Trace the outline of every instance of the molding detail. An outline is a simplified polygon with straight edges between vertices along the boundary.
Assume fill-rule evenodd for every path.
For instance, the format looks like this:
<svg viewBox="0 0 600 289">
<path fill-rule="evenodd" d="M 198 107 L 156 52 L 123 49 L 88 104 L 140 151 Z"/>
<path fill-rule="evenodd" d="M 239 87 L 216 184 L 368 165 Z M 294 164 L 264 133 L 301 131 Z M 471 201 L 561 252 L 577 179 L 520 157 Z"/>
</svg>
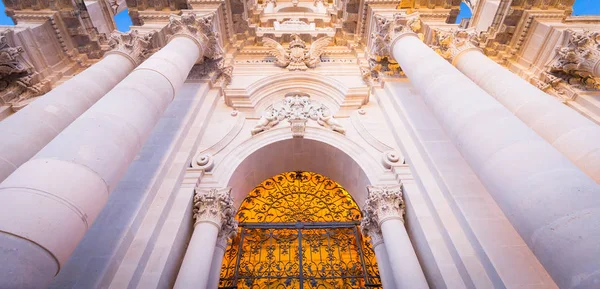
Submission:
<svg viewBox="0 0 600 289">
<path fill-rule="evenodd" d="M 588 31 L 576 32 L 571 30 L 567 30 L 567 40 L 565 45 L 556 48 L 556 56 L 547 67 L 547 71 L 551 74 L 580 89 L 587 90 L 595 90 L 600 89 L 600 84 L 596 78 L 600 77 L 600 32 L 592 32 Z"/>
<path fill-rule="evenodd" d="M 116 31 L 111 34 L 108 44 L 113 50 L 107 52 L 106 54 L 120 54 L 126 56 L 134 65 L 138 65 L 154 52 L 151 42 L 152 37 L 157 33 L 152 31 L 144 35 L 139 34 L 138 30 L 132 30 L 124 34 L 123 32 Z"/>
<path fill-rule="evenodd" d="M 402 194 L 402 185 L 388 186 L 367 186 L 368 193 L 368 197 L 365 203 L 363 211 L 363 219 L 367 219 L 364 222 L 372 227 L 376 224 L 379 229 L 381 224 L 386 221 L 392 219 L 398 219 L 404 222 L 403 215 L 404 217 L 405 207 Z"/>
<path fill-rule="evenodd" d="M 307 94 L 291 93 L 285 96 L 284 100 L 268 107 L 265 111 L 252 131 L 252 135 L 268 130 L 275 126 L 281 121 L 286 119 L 290 122 L 292 131 L 295 137 L 303 137 L 306 122 L 310 119 L 315 121 L 320 125 L 342 134 L 346 131 L 333 116 L 330 111 L 326 106 L 315 101 L 311 101 Z"/>
<path fill-rule="evenodd" d="M 293 40 L 290 42 L 287 50 L 279 43 L 272 39 L 265 37 L 263 39 L 263 44 L 269 48 L 269 54 L 276 58 L 275 65 L 286 68 L 291 71 L 299 70 L 304 71 L 310 68 L 314 68 L 321 62 L 320 58 L 325 49 L 333 40 L 330 36 L 325 36 L 314 41 L 308 50 L 305 43 L 298 34 L 292 34 L 291 36 Z"/>
<path fill-rule="evenodd" d="M 195 190 L 195 194 L 193 200 L 193 217 L 195 221 L 195 226 L 199 223 L 207 222 L 217 226 L 221 230 L 228 230 L 235 225 L 237 230 L 237 223 L 234 218 L 235 216 L 235 208 L 233 204 L 233 199 L 230 194 L 232 189 L 228 187 L 221 189 L 214 188 L 207 190 L 201 190 L 197 187 Z"/>
<path fill-rule="evenodd" d="M 201 51 L 201 55 L 210 59 L 218 59 L 223 57 L 224 51 L 219 43 L 218 36 L 219 35 L 215 28 L 214 21 L 215 15 L 212 13 L 202 16 L 191 13 L 180 16 L 171 15 L 166 28 L 169 34 L 168 39 L 169 41 L 175 37 L 180 36 L 186 37 L 192 39 L 197 44 Z"/>
<path fill-rule="evenodd" d="M 434 29 L 433 32 L 434 44 L 430 47 L 444 58 L 454 63 L 460 55 L 467 51 L 474 50 L 479 50 L 479 38 L 474 29 L 470 29 L 466 30 L 462 29 L 456 30 L 448 30 Z"/>
</svg>

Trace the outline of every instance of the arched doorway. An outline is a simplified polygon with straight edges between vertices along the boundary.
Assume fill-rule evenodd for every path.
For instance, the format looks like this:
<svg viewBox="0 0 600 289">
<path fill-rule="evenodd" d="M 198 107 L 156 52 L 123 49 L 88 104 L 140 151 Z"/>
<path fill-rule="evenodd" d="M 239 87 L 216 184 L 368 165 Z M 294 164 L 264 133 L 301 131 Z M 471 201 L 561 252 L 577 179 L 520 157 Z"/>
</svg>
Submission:
<svg viewBox="0 0 600 289">
<path fill-rule="evenodd" d="M 282 173 L 265 180 L 250 192 L 243 201 L 236 215 L 239 225 L 238 234 L 227 247 L 222 267 L 219 288 L 256 288 L 381 288 L 378 269 L 371 243 L 361 235 L 359 226 L 361 217 L 360 209 L 347 191 L 335 181 L 316 173 L 299 171 Z"/>
</svg>

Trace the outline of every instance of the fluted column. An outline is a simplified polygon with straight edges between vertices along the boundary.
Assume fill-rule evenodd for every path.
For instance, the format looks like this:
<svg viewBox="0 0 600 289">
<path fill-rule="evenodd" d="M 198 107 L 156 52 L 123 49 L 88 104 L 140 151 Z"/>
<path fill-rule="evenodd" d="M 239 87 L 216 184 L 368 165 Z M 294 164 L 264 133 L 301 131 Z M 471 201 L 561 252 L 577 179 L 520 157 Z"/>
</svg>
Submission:
<svg viewBox="0 0 600 289">
<path fill-rule="evenodd" d="M 363 236 L 369 236 L 376 256 L 377 264 L 380 278 L 383 289 L 394 289 L 396 288 L 394 279 L 390 265 L 388 255 L 384 242 L 382 233 L 377 223 L 373 222 L 369 218 L 365 219 L 361 220 L 361 229 Z"/>
<path fill-rule="evenodd" d="M 37 153 L 64 129 L 122 80 L 138 65 L 142 62 L 151 49 L 150 40 L 153 33 L 145 35 L 139 35 L 136 30 L 126 33 L 117 32 L 111 36 L 109 43 L 113 49 L 105 54 L 104 58 L 67 81 L 39 98 L 6 119 L 0 122 L 0 135 L 2 139 L 0 143 L 0 182 L 6 179 L 11 173 Z"/>
<path fill-rule="evenodd" d="M 381 35 L 388 36 L 381 42 L 388 42 L 393 56 L 462 155 L 494 198 L 514 226 L 546 269 L 561 288 L 594 289 L 592 282 L 600 277 L 600 260 L 588 252 L 597 252 L 597 237 L 600 233 L 600 189 L 599 185 L 496 100 L 421 41 L 418 36 L 407 28 L 402 28 L 402 16 L 397 16 L 400 20 L 387 27 L 379 25 Z"/>
<path fill-rule="evenodd" d="M 217 41 L 211 40 L 212 15 L 203 18 L 188 15 L 180 17 L 173 17 L 167 28 L 173 33 L 168 44 L 138 67 L 113 89 L 56 137 L 33 158 L 21 166 L 0 185 L 0 247 L 11 239 L 11 250 L 0 250 L 0 288 L 43 288 L 64 264 L 105 204 L 111 191 L 115 188 L 165 110 L 180 89 L 193 65 L 202 56 L 212 55 L 217 49 L 208 45 Z M 30 256 L 36 256 L 35 262 L 29 262 Z"/>
<path fill-rule="evenodd" d="M 211 278 L 215 274 L 211 265 L 214 265 L 215 256 L 221 264 L 224 251 L 214 249 L 219 238 L 226 240 L 237 231 L 237 221 L 234 219 L 235 215 L 235 209 L 233 205 L 233 198 L 230 196 L 231 188 L 224 189 L 196 190 L 194 198 L 194 216 L 195 221 L 194 230 L 177 277 L 174 287 L 174 289 L 196 289 L 217 288 L 219 278 L 217 273 L 216 284 L 209 284 L 209 280 L 215 282 Z M 219 251 L 222 253 L 214 255 Z"/>
<path fill-rule="evenodd" d="M 503 105 L 537 133 L 551 144 L 582 170 L 600 184 L 600 126 L 560 102 L 555 98 L 547 94 L 487 57 L 471 43 L 472 34 L 466 31 L 439 31 L 435 33 L 447 43 L 443 48 L 456 67 L 474 82 L 495 98 Z M 592 71 L 595 64 L 589 66 Z"/>
<path fill-rule="evenodd" d="M 376 232 L 381 231 L 391 271 L 390 273 L 381 273 L 383 282 L 383 274 L 387 276 L 392 275 L 396 287 L 387 287 L 390 288 L 400 288 L 423 289 L 429 288 L 426 280 L 407 232 L 404 226 L 404 203 L 402 197 L 401 185 L 395 186 L 371 186 L 367 187 L 369 194 L 364 206 L 363 215 L 362 226 L 368 230 Z M 394 286 L 388 282 L 387 286 Z"/>
</svg>

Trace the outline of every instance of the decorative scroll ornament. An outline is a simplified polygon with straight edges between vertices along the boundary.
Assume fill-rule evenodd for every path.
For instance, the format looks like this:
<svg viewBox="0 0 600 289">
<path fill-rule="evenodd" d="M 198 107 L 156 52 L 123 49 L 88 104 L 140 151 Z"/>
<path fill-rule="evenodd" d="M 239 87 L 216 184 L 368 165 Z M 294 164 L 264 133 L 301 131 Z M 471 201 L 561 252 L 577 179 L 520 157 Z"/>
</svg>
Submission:
<svg viewBox="0 0 600 289">
<path fill-rule="evenodd" d="M 214 162 L 213 157 L 210 153 L 204 153 L 206 154 L 201 154 L 195 157 L 195 163 L 196 164 L 192 163 L 192 167 L 202 169 L 206 172 L 207 172 L 211 171 L 214 166 Z"/>
<path fill-rule="evenodd" d="M 136 65 L 138 65 L 146 59 L 153 51 L 151 43 L 152 38 L 156 32 L 154 31 L 141 36 L 137 30 L 131 30 L 131 31 L 124 33 L 116 31 L 111 34 L 108 43 L 113 50 L 106 53 L 108 54 L 115 53 L 121 54 L 127 57 Z"/>
<path fill-rule="evenodd" d="M 222 58 L 224 52 L 218 41 L 219 34 L 215 31 L 214 22 L 214 13 L 202 16 L 197 16 L 192 13 L 180 16 L 172 15 L 166 27 L 168 32 L 170 33 L 169 40 L 176 36 L 184 36 L 189 38 L 196 42 L 203 52 L 203 56 L 212 59 L 217 59 Z"/>
<path fill-rule="evenodd" d="M 556 56 L 548 66 L 548 72 L 564 80 L 568 83 L 577 87 L 577 88 L 589 90 L 600 89 L 600 84 L 597 79 L 600 75 L 600 32 L 592 32 L 588 31 L 578 32 L 567 30 L 568 36 L 567 44 L 556 49 Z"/>
<path fill-rule="evenodd" d="M 383 153 L 382 160 L 382 165 L 387 169 L 391 169 L 392 167 L 393 166 L 405 163 L 402 157 L 398 152 L 394 151 L 387 151 Z"/>
<path fill-rule="evenodd" d="M 461 29 L 457 30 L 448 30 L 434 29 L 434 44 L 431 48 L 444 58 L 451 61 L 455 60 L 457 56 L 466 51 L 473 50 L 479 50 L 479 38 L 475 31 L 470 29 L 466 30 Z"/>
<path fill-rule="evenodd" d="M 392 20 L 380 15 L 375 15 L 374 19 L 375 21 L 375 31 L 372 35 L 373 40 L 370 51 L 372 55 L 387 57 L 391 55 L 390 47 L 392 43 L 396 38 L 405 33 L 412 32 L 417 33 L 418 36 L 422 41 L 424 37 L 422 33 L 419 33 L 422 27 L 421 20 L 418 18 L 406 19 L 404 13 L 395 13 Z"/>
<path fill-rule="evenodd" d="M 404 202 L 402 196 L 402 185 L 397 185 L 395 186 L 368 186 L 367 188 L 369 195 L 363 208 L 363 216 L 368 219 L 366 224 L 370 224 L 372 228 L 376 223 L 379 228 L 384 221 L 392 219 L 398 219 L 403 221 L 404 209 Z"/>
<path fill-rule="evenodd" d="M 270 48 L 269 53 L 276 58 L 275 64 L 281 67 L 286 67 L 291 71 L 299 70 L 302 71 L 316 67 L 320 61 L 320 57 L 326 47 L 332 42 L 333 38 L 326 36 L 316 40 L 312 44 L 308 50 L 306 47 L 306 43 L 296 34 L 292 34 L 291 36 L 293 40 L 289 42 L 289 48 L 286 50 L 281 44 L 274 40 L 266 37 L 263 38 L 264 45 Z"/>
<path fill-rule="evenodd" d="M 232 188 L 228 187 L 223 189 L 217 189 L 215 188 L 207 190 L 202 190 L 196 188 L 193 200 L 193 216 L 196 224 L 206 222 L 216 225 L 220 230 L 234 226 L 233 221 L 236 227 L 238 223 L 233 220 L 235 214 L 235 209 L 233 203 L 233 199 L 230 195 Z"/>
<path fill-rule="evenodd" d="M 286 119 L 291 123 L 294 136 L 299 137 L 303 136 L 305 124 L 310 119 L 315 121 L 320 125 L 342 134 L 345 134 L 345 130 L 333 116 L 327 107 L 315 101 L 311 101 L 308 95 L 303 95 L 295 93 L 295 94 L 286 95 L 282 102 L 270 106 L 259 120 L 257 124 L 251 132 L 254 135 L 267 130 L 275 126 L 281 121 Z"/>
</svg>

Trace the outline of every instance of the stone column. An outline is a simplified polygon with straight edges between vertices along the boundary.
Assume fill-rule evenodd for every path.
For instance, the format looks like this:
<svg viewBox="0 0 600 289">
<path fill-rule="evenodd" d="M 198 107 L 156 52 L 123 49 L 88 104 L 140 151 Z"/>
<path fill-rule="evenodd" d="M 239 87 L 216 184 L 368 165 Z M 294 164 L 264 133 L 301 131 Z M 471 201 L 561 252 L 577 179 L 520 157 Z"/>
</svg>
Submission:
<svg viewBox="0 0 600 289">
<path fill-rule="evenodd" d="M 212 189 L 205 191 L 197 189 L 194 198 L 194 216 L 195 221 L 194 230 L 190 241 L 173 289 L 196 289 L 217 288 L 219 278 L 217 269 L 217 273 L 216 283 L 209 286 L 209 280 L 214 282 L 213 275 L 214 260 L 221 264 L 224 251 L 219 249 L 215 250 L 216 244 L 219 238 L 226 240 L 237 231 L 237 221 L 234 219 L 235 215 L 235 209 L 233 205 L 233 198 L 230 196 L 231 188 L 220 189 Z"/>
<path fill-rule="evenodd" d="M 423 289 L 429 288 L 413 247 L 411 243 L 404 225 L 403 214 L 404 216 L 404 203 L 402 197 L 401 185 L 394 186 L 371 186 L 367 187 L 369 195 L 365 203 L 363 213 L 362 227 L 373 232 L 380 231 L 384 242 L 388 260 L 390 265 L 390 273 L 386 272 L 385 266 L 382 267 L 385 273 L 381 272 L 382 276 L 382 284 L 384 279 L 384 273 L 387 281 L 389 274 L 391 274 L 396 286 L 387 288 L 400 288 Z M 387 286 L 394 286 L 388 282 Z"/>
<path fill-rule="evenodd" d="M 369 236 L 375 253 L 381 282 L 383 289 L 394 289 L 396 288 L 394 279 L 390 265 L 388 255 L 384 242 L 382 233 L 379 227 L 376 222 L 371 222 L 372 219 L 368 218 L 364 218 L 361 221 L 361 229 L 363 236 Z"/>
<path fill-rule="evenodd" d="M 8 243 L 7 239 L 19 239 L 11 243 L 10 250 L 0 250 L 0 288 L 44 288 L 43 284 L 47 284 L 66 261 L 106 203 L 111 191 L 115 188 L 165 110 L 183 84 L 194 63 L 203 56 L 213 56 L 218 49 L 210 46 L 215 40 L 211 31 L 213 15 L 201 18 L 190 15 L 172 18 L 167 28 L 173 33 L 167 45 L 144 62 L 105 96 L 57 136 L 32 159 L 22 165 L 0 185 L 0 247 Z M 28 261 L 35 256 L 36 260 Z"/>
<path fill-rule="evenodd" d="M 463 73 L 497 100 L 526 124 L 563 154 L 582 170 L 600 184 L 600 126 L 531 84 L 487 57 L 473 45 L 472 40 L 473 34 L 466 31 L 439 31 L 435 32 L 444 43 L 441 48 L 446 56 L 451 59 L 454 65 Z M 591 70 L 595 65 L 590 65 Z"/>
<path fill-rule="evenodd" d="M 600 278 L 600 260 L 588 252 L 597 252 L 597 237 L 600 233 L 600 189 L 599 185 L 496 100 L 421 41 L 419 36 L 403 25 L 405 16 L 396 15 L 394 20 L 378 19 L 380 43 L 388 43 L 392 54 L 424 101 L 438 120 L 450 138 L 533 252 L 561 288 L 596 288 L 591 283 Z"/>
<path fill-rule="evenodd" d="M 0 183 L 4 180 L 15 170 L 38 152 L 63 130 L 129 74 L 134 68 L 142 62 L 150 50 L 150 39 L 153 33 L 141 36 L 134 30 L 127 33 L 116 33 L 112 35 L 109 43 L 114 49 L 106 53 L 103 59 L 39 98 L 6 119 L 0 122 L 0 134 L 2 138 L 0 145 Z"/>
<path fill-rule="evenodd" d="M 228 244 L 228 240 L 233 237 L 237 234 L 237 221 L 234 220 L 234 216 L 232 214 L 230 221 L 227 225 L 222 226 L 221 230 L 218 235 L 214 252 L 211 264 L 211 266 L 207 289 L 217 289 L 219 284 L 222 265 L 223 260 L 226 249 Z"/>
</svg>

